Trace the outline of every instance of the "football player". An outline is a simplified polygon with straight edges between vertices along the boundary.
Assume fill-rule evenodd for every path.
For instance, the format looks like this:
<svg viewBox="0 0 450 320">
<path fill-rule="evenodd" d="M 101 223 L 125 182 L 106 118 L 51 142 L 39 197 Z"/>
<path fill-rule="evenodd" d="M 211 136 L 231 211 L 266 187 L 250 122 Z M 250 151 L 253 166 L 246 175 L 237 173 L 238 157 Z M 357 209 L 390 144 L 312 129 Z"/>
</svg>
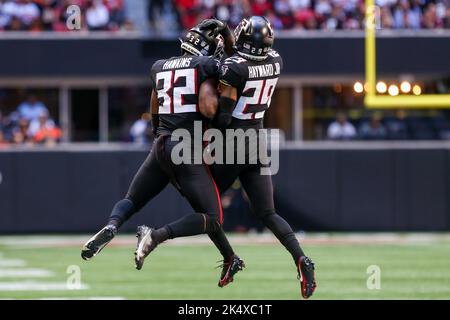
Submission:
<svg viewBox="0 0 450 320">
<path fill-rule="evenodd" d="M 283 66 L 283 61 L 279 53 L 272 49 L 274 38 L 274 32 L 268 20 L 264 17 L 255 16 L 242 20 L 235 30 L 235 54 L 221 62 L 219 90 L 220 94 L 219 107 L 213 122 L 219 129 L 231 129 L 256 130 L 263 128 L 263 119 L 265 112 L 269 107 L 273 93 Z M 304 254 L 294 233 L 290 226 L 276 211 L 274 205 L 272 180 L 270 175 L 261 175 L 262 162 L 258 160 L 257 164 L 213 164 L 212 169 L 213 175 L 221 193 L 228 189 L 238 177 L 250 200 L 253 210 L 266 227 L 271 230 L 292 256 L 297 269 L 301 285 L 301 294 L 305 299 L 310 297 L 314 292 L 316 285 L 313 262 Z M 224 146 L 228 149 L 233 147 L 236 154 L 238 149 L 244 147 L 246 152 L 250 149 L 247 140 L 245 145 L 237 146 L 228 138 Z M 219 22 L 217 28 L 222 28 Z"/>
<path fill-rule="evenodd" d="M 85 243 L 81 255 L 83 259 L 88 260 L 96 255 L 113 239 L 121 225 L 164 189 L 170 181 L 188 201 L 195 212 L 157 229 L 142 226 L 138 227 L 138 243 L 135 253 L 135 263 L 138 270 L 142 268 L 145 257 L 149 254 L 161 243 L 169 239 L 207 233 L 219 249 L 224 258 L 224 262 L 219 286 L 223 286 L 233 281 L 233 276 L 244 267 L 244 263 L 233 251 L 222 230 L 222 209 L 219 193 L 208 167 L 202 161 L 196 165 L 192 154 L 190 163 L 175 164 L 171 157 L 171 152 L 179 142 L 170 139 L 176 129 L 185 129 L 194 137 L 194 123 L 213 116 L 217 108 L 217 96 L 209 91 L 217 86 L 219 61 L 213 58 L 223 47 L 216 45 L 219 32 L 225 42 L 225 48 L 229 53 L 234 38 L 229 28 L 213 28 L 207 23 L 189 30 L 181 41 L 182 55 L 155 62 L 151 70 L 151 109 L 154 129 L 157 137 L 149 154 L 135 176 L 124 199 L 116 203 L 112 211 L 107 225 Z"/>
</svg>

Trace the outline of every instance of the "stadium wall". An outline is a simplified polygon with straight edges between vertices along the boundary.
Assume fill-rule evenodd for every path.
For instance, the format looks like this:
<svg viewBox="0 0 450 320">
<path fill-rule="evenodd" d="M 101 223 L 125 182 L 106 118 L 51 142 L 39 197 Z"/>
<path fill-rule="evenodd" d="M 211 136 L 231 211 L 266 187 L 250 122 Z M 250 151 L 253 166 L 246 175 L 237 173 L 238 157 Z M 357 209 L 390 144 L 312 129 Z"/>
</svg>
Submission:
<svg viewBox="0 0 450 320">
<path fill-rule="evenodd" d="M 52 77 L 64 78 L 83 77 L 133 77 L 148 78 L 150 67 L 158 59 L 179 54 L 179 43 L 177 39 L 167 40 L 146 39 L 138 37 L 125 38 L 97 37 L 86 38 L 68 37 L 44 37 L 37 35 L 33 37 L 20 38 L 4 37 L 0 40 L 0 51 L 2 55 L 0 62 L 0 78 L 31 77 L 42 77 L 42 81 Z M 275 46 L 281 53 L 285 62 L 284 75 L 306 76 L 364 75 L 364 35 L 359 32 L 352 32 L 337 36 L 298 36 L 294 38 L 278 38 Z M 377 40 L 378 74 L 386 76 L 404 73 L 421 75 L 448 76 L 448 53 L 450 49 L 449 33 L 436 34 L 432 35 L 428 34 L 415 33 L 407 36 L 398 35 L 392 36 L 380 35 Z"/>
<path fill-rule="evenodd" d="M 280 150 L 280 171 L 274 178 L 275 193 L 277 209 L 282 216 L 286 217 L 296 230 L 321 231 L 450 231 L 450 147 L 442 146 L 419 148 L 401 147 L 390 148 L 368 147 L 351 147 L 340 148 L 333 145 L 329 148 L 291 148 Z M 104 223 L 114 203 L 124 195 L 131 179 L 146 155 L 146 150 L 107 150 L 97 147 L 93 150 L 21 151 L 0 151 L 0 233 L 51 232 L 92 232 Z M 126 231 L 134 231 L 136 224 L 143 223 L 159 226 L 191 211 L 186 201 L 180 197 L 172 187 L 168 187 L 126 226 Z"/>
</svg>

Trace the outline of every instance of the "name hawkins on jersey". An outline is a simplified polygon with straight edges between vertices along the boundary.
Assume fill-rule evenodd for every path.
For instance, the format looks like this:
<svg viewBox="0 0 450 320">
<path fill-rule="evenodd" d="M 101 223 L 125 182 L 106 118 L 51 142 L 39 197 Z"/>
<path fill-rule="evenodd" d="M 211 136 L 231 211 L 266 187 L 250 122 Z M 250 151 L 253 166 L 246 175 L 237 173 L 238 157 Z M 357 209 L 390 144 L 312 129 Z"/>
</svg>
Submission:
<svg viewBox="0 0 450 320">
<path fill-rule="evenodd" d="M 190 65 L 192 58 L 179 58 L 177 59 L 169 60 L 165 62 L 162 69 L 164 70 L 169 69 L 185 68 L 190 66 Z"/>
</svg>

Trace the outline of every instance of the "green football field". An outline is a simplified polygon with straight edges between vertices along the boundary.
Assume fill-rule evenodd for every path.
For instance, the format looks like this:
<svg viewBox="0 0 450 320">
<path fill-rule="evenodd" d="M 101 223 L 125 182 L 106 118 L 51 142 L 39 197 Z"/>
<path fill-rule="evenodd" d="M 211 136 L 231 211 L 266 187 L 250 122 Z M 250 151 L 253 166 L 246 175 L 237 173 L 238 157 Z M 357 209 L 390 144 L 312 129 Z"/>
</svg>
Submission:
<svg viewBox="0 0 450 320">
<path fill-rule="evenodd" d="M 80 248 L 87 236 L 58 236 L 0 237 L 0 299 L 38 299 L 42 298 L 59 299 L 224 299 L 300 299 L 299 288 L 294 265 L 286 251 L 269 235 L 257 236 L 230 236 L 236 251 L 246 262 L 247 268 L 236 276 L 235 282 L 224 288 L 217 288 L 217 282 L 220 270 L 215 268 L 219 255 L 203 236 L 160 246 L 147 260 L 142 271 L 135 270 L 133 260 L 134 236 L 120 236 L 95 258 L 87 262 L 80 259 Z M 318 287 L 313 299 L 450 299 L 450 234 L 348 234 L 342 235 L 314 234 L 307 236 L 303 243 L 305 251 L 315 261 Z"/>
</svg>

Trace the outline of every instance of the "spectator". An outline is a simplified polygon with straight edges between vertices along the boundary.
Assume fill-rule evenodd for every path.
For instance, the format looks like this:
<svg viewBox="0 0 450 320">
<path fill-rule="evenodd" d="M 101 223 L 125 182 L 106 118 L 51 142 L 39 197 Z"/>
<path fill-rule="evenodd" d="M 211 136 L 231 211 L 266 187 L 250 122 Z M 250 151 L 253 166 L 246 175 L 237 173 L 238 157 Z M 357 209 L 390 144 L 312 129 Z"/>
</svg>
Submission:
<svg viewBox="0 0 450 320">
<path fill-rule="evenodd" d="M 27 100 L 23 102 L 18 106 L 18 110 L 20 118 L 23 118 L 29 121 L 33 120 L 38 119 L 42 112 L 47 112 L 48 115 L 48 110 L 46 106 L 41 102 L 37 99 L 36 95 L 32 94 L 27 98 Z"/>
<path fill-rule="evenodd" d="M 263 0 L 252 0 L 251 3 L 250 7 L 253 15 L 265 15 L 270 11 L 272 10 L 272 5 L 269 1 Z"/>
<path fill-rule="evenodd" d="M 361 139 L 366 140 L 381 140 L 386 139 L 387 134 L 385 129 L 381 122 L 382 116 L 378 113 L 374 113 L 371 118 L 370 121 L 365 122 L 360 126 L 359 131 L 359 135 Z"/>
<path fill-rule="evenodd" d="M 444 18 L 443 19 L 443 24 L 444 28 L 450 29 L 450 7 L 447 7 L 446 9 L 446 13 Z"/>
<path fill-rule="evenodd" d="M 393 23 L 394 28 L 404 28 L 419 29 L 421 24 L 421 13 L 420 4 L 418 1 L 414 1 L 412 8 L 408 0 L 400 0 L 397 6 L 394 11 L 394 25 Z"/>
<path fill-rule="evenodd" d="M 150 0 L 148 17 L 152 30 L 167 33 L 173 32 L 168 25 L 173 25 L 172 20 L 173 15 L 178 17 L 175 30 L 189 29 L 201 20 L 213 16 L 225 21 L 233 28 L 244 16 L 259 15 L 264 15 L 270 18 L 276 29 L 280 29 L 280 23 L 283 29 L 345 29 L 350 30 L 363 28 L 365 5 L 363 0 L 202 0 L 176 0 L 170 1 Z M 132 30 L 132 23 L 126 18 L 123 0 L 0 0 L 0 30 L 7 30 L 18 31 L 22 30 L 35 31 L 45 30 L 66 31 L 67 7 L 72 4 L 80 5 L 83 24 L 82 29 L 94 30 Z M 449 0 L 377 0 L 376 4 L 380 7 L 381 24 L 383 28 L 411 29 L 426 28 L 449 28 Z"/>
<path fill-rule="evenodd" d="M 269 18 L 276 29 L 293 29 L 326 29 L 330 30 L 343 29 L 351 30 L 364 28 L 365 5 L 363 0 L 242 0 L 238 1 L 224 0 L 174 0 L 176 13 L 179 17 L 179 29 L 186 29 L 202 19 L 209 18 L 213 7 L 215 17 L 225 21 L 233 28 L 243 16 L 263 15 Z M 426 0 L 377 0 L 376 4 L 380 7 L 381 24 L 383 28 L 411 29 L 448 27 L 450 11 L 448 12 L 449 0 L 430 1 Z"/>
<path fill-rule="evenodd" d="M 422 24 L 423 28 L 428 29 L 433 29 L 438 27 L 439 23 L 437 15 L 436 6 L 435 4 L 431 3 L 425 10 L 423 15 Z"/>
<path fill-rule="evenodd" d="M 2 130 L 4 137 L 5 140 L 11 142 L 13 137 L 13 132 L 17 126 L 18 116 L 17 112 L 13 112 L 13 113 L 8 115 L 2 116 L 1 124 Z"/>
<path fill-rule="evenodd" d="M 72 5 L 78 5 L 81 10 L 81 29 L 98 30 L 132 30 L 132 25 L 130 21 L 126 19 L 123 0 L 0 0 L 0 30 L 11 31 L 69 31 L 66 24 L 69 14 L 66 9 Z"/>
<path fill-rule="evenodd" d="M 134 143 L 145 144 L 149 142 L 149 128 L 150 114 L 148 113 L 143 113 L 140 119 L 136 120 L 134 124 L 132 126 L 130 130 L 130 136 L 132 140 Z"/>
<path fill-rule="evenodd" d="M 406 116 L 406 114 L 404 110 L 397 110 L 395 113 L 395 118 L 386 120 L 386 125 L 387 135 L 388 139 L 393 140 L 405 140 L 409 138 L 408 135 L 408 131 L 407 124 L 405 120 Z"/>
<path fill-rule="evenodd" d="M 6 144 L 7 142 L 4 135 L 4 131 L 2 130 L 4 130 L 3 125 L 4 121 L 3 116 L 1 110 L 0 112 L 0 146 Z"/>
<path fill-rule="evenodd" d="M 174 0 L 175 7 L 177 11 L 178 15 L 178 19 L 182 30 L 187 30 L 193 27 L 197 22 L 197 18 L 200 11 L 200 0 Z M 232 4 L 227 4 L 223 8 L 229 8 Z M 229 20 L 229 16 L 224 16 L 227 18 L 224 20 Z M 222 18 L 224 17 L 222 14 Z"/>
<path fill-rule="evenodd" d="M 30 27 L 33 23 L 39 19 L 40 15 L 40 11 L 38 6 L 33 1 L 29 0 L 22 0 L 18 1 L 19 6 L 19 10 L 17 12 L 17 16 L 25 26 L 26 27 Z"/>
<path fill-rule="evenodd" d="M 38 130 L 32 138 L 34 142 L 44 144 L 48 146 L 52 146 L 56 144 L 60 139 L 62 135 L 61 131 L 51 120 L 51 123 L 45 115 L 38 120 L 40 125 Z"/>
<path fill-rule="evenodd" d="M 148 17 L 149 23 L 154 30 L 159 30 L 160 28 L 160 23 L 159 23 L 163 18 L 164 9 L 164 5 L 165 1 L 163 0 L 149 0 L 148 9 Z"/>
<path fill-rule="evenodd" d="M 107 8 L 109 12 L 110 20 L 108 24 L 109 30 L 116 30 L 120 28 L 120 26 L 125 25 L 127 22 L 123 8 L 123 0 L 107 0 L 106 3 Z"/>
<path fill-rule="evenodd" d="M 28 135 L 33 138 L 36 136 L 41 129 L 45 128 L 49 130 L 55 127 L 55 124 L 53 120 L 49 118 L 49 114 L 47 110 L 41 110 L 40 114 L 39 114 L 38 118 L 31 120 L 30 123 L 28 131 Z"/>
<path fill-rule="evenodd" d="M 1 147 L 8 144 L 7 140 L 5 139 L 4 134 L 2 130 L 0 130 L 0 147 Z"/>
<path fill-rule="evenodd" d="M 18 126 L 13 129 L 12 134 L 12 142 L 15 144 L 23 144 L 28 143 L 28 144 L 32 143 L 32 139 L 29 137 L 28 132 L 29 126 L 29 122 L 27 119 L 23 118 L 19 120 L 18 125 Z"/>
<path fill-rule="evenodd" d="M 52 0 L 45 0 L 42 5 L 41 22 L 42 29 L 46 31 L 50 31 L 53 30 L 54 26 L 58 19 L 58 17 L 57 2 Z"/>
<path fill-rule="evenodd" d="M 275 13 L 281 21 L 282 24 L 284 29 L 291 29 L 295 26 L 295 22 L 294 13 L 292 9 L 288 0 L 275 0 L 274 3 L 273 8 Z"/>
<path fill-rule="evenodd" d="M 336 121 L 332 122 L 329 126 L 327 131 L 327 135 L 328 139 L 335 140 L 350 140 L 356 138 L 356 130 L 354 126 L 348 121 L 346 115 L 341 112 L 337 114 Z"/>
<path fill-rule="evenodd" d="M 101 0 L 93 0 L 88 4 L 88 8 L 86 12 L 86 22 L 89 30 L 106 30 L 109 20 L 109 12 L 107 7 L 103 4 Z"/>
<path fill-rule="evenodd" d="M 390 9 L 387 7 L 382 7 L 380 11 L 380 13 L 381 27 L 385 29 L 389 29 L 393 28 L 394 24 L 394 20 Z"/>
</svg>

